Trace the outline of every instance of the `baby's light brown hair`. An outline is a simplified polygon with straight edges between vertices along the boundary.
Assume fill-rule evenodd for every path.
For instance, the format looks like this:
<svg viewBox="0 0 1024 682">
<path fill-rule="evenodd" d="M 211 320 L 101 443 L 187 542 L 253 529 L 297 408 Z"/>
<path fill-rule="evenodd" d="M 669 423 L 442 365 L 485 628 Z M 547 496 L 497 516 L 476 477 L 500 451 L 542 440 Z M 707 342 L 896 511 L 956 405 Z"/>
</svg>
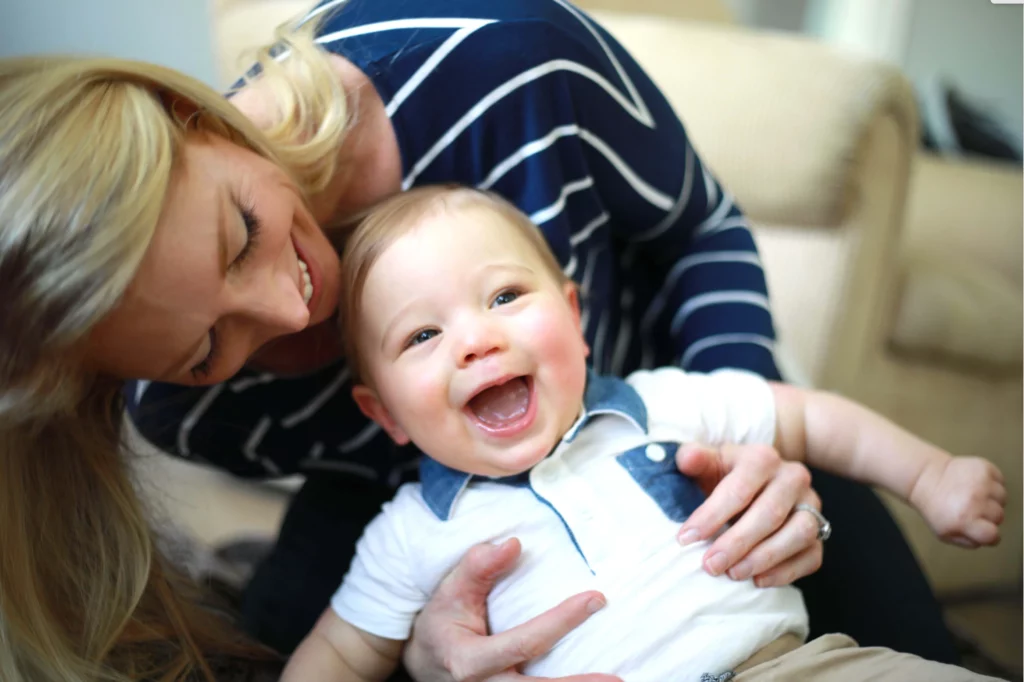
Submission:
<svg viewBox="0 0 1024 682">
<path fill-rule="evenodd" d="M 501 215 L 508 226 L 516 230 L 536 252 L 551 276 L 560 284 L 572 281 L 563 272 L 543 235 L 530 219 L 511 203 L 496 194 L 462 186 L 449 184 L 418 187 L 392 196 L 371 208 L 346 239 L 341 264 L 341 299 L 339 307 L 339 322 L 344 350 L 354 383 L 366 382 L 366 378 L 355 331 L 359 326 L 362 304 L 362 297 L 368 275 L 378 259 L 396 240 L 421 223 L 423 219 L 441 213 L 471 208 L 493 210 Z"/>
</svg>

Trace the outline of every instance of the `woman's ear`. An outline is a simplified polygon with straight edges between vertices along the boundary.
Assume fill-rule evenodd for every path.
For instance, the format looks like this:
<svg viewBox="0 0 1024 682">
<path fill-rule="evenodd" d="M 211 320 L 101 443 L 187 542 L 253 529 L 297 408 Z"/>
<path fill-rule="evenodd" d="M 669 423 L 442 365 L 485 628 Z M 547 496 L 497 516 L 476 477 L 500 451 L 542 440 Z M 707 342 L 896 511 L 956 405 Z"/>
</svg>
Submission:
<svg viewBox="0 0 1024 682">
<path fill-rule="evenodd" d="M 381 426 L 397 445 L 407 445 L 411 439 L 397 423 L 372 389 L 364 385 L 355 385 L 352 389 L 352 397 L 364 415 Z"/>
<path fill-rule="evenodd" d="M 564 284 L 563 289 L 568 302 L 573 313 L 575 324 L 582 338 L 584 338 L 582 327 L 581 308 L 579 298 L 579 289 L 575 282 L 569 281 Z M 591 350 L 584 339 L 585 356 L 589 356 Z"/>
</svg>

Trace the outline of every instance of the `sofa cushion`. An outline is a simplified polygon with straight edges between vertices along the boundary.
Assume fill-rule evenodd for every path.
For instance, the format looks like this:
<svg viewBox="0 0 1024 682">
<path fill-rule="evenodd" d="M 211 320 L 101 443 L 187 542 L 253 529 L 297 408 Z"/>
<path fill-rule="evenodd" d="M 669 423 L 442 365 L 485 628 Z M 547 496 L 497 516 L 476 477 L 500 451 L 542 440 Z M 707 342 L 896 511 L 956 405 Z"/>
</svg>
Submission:
<svg viewBox="0 0 1024 682">
<path fill-rule="evenodd" d="M 960 253 L 941 253 L 932 252 L 908 253 L 904 261 L 902 288 L 891 339 L 892 346 L 900 352 L 1004 370 L 1020 366 L 1022 343 L 1022 313 L 1024 302 L 1021 289 L 1002 273 L 976 260 L 964 259 Z"/>
<path fill-rule="evenodd" d="M 737 198 L 745 211 L 756 222 L 814 227 L 836 227 L 849 217 L 861 199 L 858 185 L 868 129 L 880 117 L 892 117 L 908 142 L 917 138 L 916 109 L 910 85 L 898 69 L 834 50 L 821 43 L 791 35 L 751 32 L 731 26 L 681 20 L 670 17 L 595 10 L 592 15 L 626 47 L 657 84 L 686 124 L 688 133 L 702 158 Z"/>
</svg>

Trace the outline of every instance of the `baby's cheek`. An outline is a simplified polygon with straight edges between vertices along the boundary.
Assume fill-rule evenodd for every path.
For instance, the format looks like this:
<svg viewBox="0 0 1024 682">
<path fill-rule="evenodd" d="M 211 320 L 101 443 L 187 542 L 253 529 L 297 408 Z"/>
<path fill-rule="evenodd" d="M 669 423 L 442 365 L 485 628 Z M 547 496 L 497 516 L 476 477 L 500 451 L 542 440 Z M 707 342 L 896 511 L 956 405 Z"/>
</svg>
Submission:
<svg viewBox="0 0 1024 682">
<path fill-rule="evenodd" d="M 585 383 L 585 346 L 581 334 L 571 319 L 566 319 L 564 315 L 549 315 L 544 317 L 539 317 L 529 326 L 528 337 L 534 345 L 535 352 L 549 365 L 548 370 L 555 374 L 568 392 L 573 392 Z"/>
</svg>

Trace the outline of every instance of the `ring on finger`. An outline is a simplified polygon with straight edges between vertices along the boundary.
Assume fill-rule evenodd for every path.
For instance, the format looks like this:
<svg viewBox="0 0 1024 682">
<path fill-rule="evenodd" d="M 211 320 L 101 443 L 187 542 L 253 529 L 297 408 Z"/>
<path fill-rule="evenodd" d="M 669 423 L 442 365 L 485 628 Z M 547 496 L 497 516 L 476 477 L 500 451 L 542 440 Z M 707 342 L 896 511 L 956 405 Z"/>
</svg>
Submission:
<svg viewBox="0 0 1024 682">
<path fill-rule="evenodd" d="M 829 539 L 832 533 L 832 528 L 831 524 L 821 512 L 809 504 L 803 503 L 797 503 L 794 508 L 794 513 L 798 511 L 805 511 L 811 514 L 815 519 L 818 525 L 817 539 L 823 542 Z"/>
</svg>

